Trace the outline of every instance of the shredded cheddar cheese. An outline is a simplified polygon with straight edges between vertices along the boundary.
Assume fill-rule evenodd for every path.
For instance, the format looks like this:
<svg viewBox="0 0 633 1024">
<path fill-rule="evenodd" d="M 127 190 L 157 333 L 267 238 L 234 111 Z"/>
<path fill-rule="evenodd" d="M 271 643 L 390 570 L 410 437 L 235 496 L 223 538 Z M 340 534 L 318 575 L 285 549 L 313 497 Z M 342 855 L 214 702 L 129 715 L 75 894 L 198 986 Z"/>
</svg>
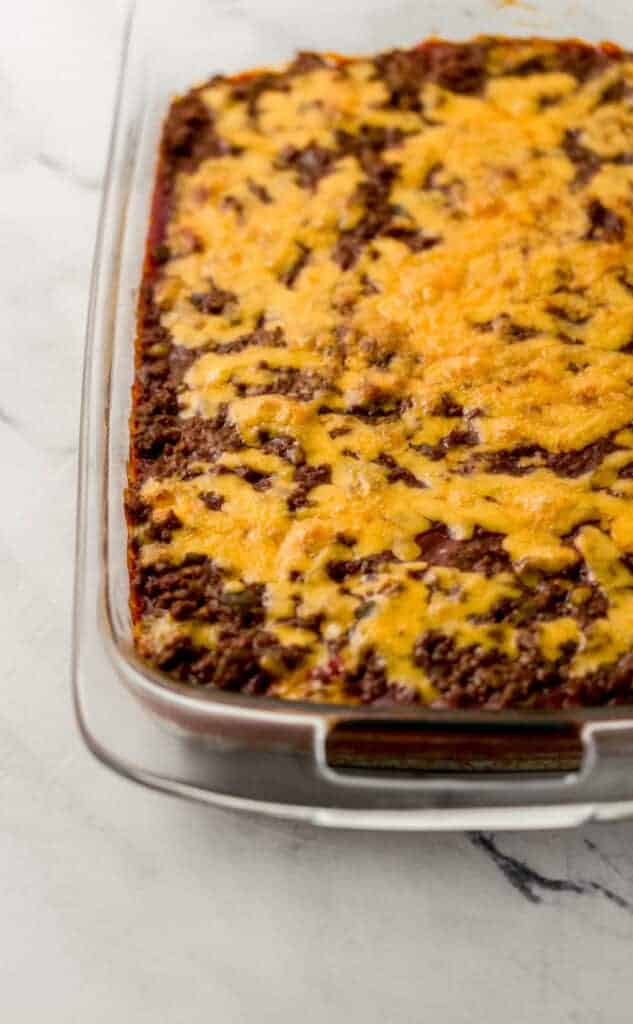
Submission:
<svg viewBox="0 0 633 1024">
<path fill-rule="evenodd" d="M 628 699 L 633 691 L 633 57 L 580 44 L 490 40 L 460 46 L 438 43 L 351 62 L 305 55 L 282 71 L 212 81 L 175 103 L 166 124 L 161 160 L 167 215 L 158 258 L 150 252 L 141 304 L 130 486 L 135 637 L 142 653 L 181 679 L 288 698 L 349 703 L 402 701 L 451 706 L 549 706 Z"/>
</svg>

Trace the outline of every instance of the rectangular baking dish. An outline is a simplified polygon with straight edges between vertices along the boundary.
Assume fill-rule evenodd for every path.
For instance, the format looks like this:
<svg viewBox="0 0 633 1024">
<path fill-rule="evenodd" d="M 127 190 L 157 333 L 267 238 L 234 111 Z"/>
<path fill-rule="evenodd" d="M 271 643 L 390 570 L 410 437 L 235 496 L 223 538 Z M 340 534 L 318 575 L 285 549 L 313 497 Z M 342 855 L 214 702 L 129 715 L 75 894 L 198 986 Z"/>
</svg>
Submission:
<svg viewBox="0 0 633 1024">
<path fill-rule="evenodd" d="M 123 775 L 157 789 L 229 807 L 253 810 L 330 826 L 393 829 L 534 828 L 576 825 L 591 819 L 612 820 L 633 814 L 633 707 L 597 711 L 504 713 L 385 710 L 297 704 L 177 686 L 139 660 L 133 650 L 129 616 L 125 526 L 122 497 L 125 485 L 136 304 L 161 120 L 171 96 L 213 73 L 283 62 L 298 48 L 359 53 L 414 43 L 434 33 L 453 40 L 480 34 L 579 36 L 594 42 L 607 39 L 633 48 L 633 15 L 626 0 L 614 0 L 602 11 L 591 0 L 524 2 L 430 0 L 416 5 L 404 0 L 358 0 L 347 10 L 330 0 L 313 8 L 285 0 L 234 3 L 204 0 L 140 0 L 129 12 L 94 266 L 86 342 L 80 456 L 73 665 L 75 709 L 84 740 L 97 757 Z"/>
</svg>

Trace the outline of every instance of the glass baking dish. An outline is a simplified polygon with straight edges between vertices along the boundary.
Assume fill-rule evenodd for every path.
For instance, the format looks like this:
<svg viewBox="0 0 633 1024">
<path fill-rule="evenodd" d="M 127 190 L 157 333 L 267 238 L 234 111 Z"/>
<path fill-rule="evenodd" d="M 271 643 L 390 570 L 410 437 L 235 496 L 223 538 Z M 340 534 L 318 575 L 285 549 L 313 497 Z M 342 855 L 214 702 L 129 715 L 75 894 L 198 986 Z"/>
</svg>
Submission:
<svg viewBox="0 0 633 1024">
<path fill-rule="evenodd" d="M 122 491 L 125 486 L 135 310 L 161 120 L 171 96 L 217 71 L 232 71 L 284 61 L 298 48 L 358 53 L 413 43 L 435 33 L 453 40 L 479 34 L 575 36 L 633 46 L 633 14 L 627 0 L 596 6 L 593 1 L 426 0 L 364 0 L 347 6 L 325 0 L 313 8 L 290 0 L 216 0 L 140 0 L 128 16 L 102 213 L 98 232 L 87 329 L 80 456 L 73 668 L 75 704 L 82 736 L 95 755 L 120 773 L 153 788 L 212 803 L 332 826 L 391 829 L 539 828 L 577 825 L 590 819 L 611 820 L 633 814 L 633 709 L 527 714 L 384 710 L 299 704 L 177 686 L 136 658 L 131 639 Z"/>
</svg>

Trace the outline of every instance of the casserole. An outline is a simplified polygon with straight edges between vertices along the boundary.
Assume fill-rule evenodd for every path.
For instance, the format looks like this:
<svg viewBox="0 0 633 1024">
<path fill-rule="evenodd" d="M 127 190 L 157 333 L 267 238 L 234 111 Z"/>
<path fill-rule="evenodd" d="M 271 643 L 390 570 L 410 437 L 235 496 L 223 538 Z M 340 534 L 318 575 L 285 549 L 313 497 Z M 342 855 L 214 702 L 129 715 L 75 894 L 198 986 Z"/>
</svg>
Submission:
<svg viewBox="0 0 633 1024">
<path fill-rule="evenodd" d="M 286 36 L 262 33 L 273 42 L 268 50 L 256 50 L 237 16 L 205 4 L 178 6 L 178 21 L 189 26 L 176 47 L 166 48 L 155 19 L 143 3 L 135 11 L 114 136 L 89 323 L 83 414 L 75 631 L 75 694 L 82 732 L 93 750 L 119 770 L 159 788 L 224 803 L 336 825 L 427 828 L 538 826 L 575 823 L 593 816 L 611 817 L 630 812 L 633 788 L 627 781 L 626 752 L 630 743 L 627 709 L 555 712 L 458 712 L 394 710 L 292 705 L 230 693 L 199 692 L 168 682 L 134 655 L 129 624 L 125 534 L 120 498 L 125 483 L 134 308 L 159 124 L 170 95 L 219 67 L 231 71 L 250 64 L 269 64 L 289 56 L 294 48 L 330 48 L 334 33 L 337 49 L 372 50 L 385 43 L 384 5 L 368 3 L 357 8 L 354 29 L 338 29 L 333 8 L 307 33 L 290 4 L 278 13 Z M 569 23 L 548 4 L 547 19 L 533 11 L 531 25 L 522 10 L 483 5 L 475 15 L 463 15 L 457 5 L 428 6 L 412 20 L 404 6 L 393 4 L 387 9 L 392 43 L 415 41 L 435 30 L 447 37 L 471 36 L 478 31 L 569 35 Z M 609 36 L 624 46 L 631 42 L 623 9 L 602 26 L 580 5 L 574 31 L 591 39 Z M 265 14 L 259 4 L 250 7 L 252 32 Z M 205 42 L 227 43 L 213 56 Z M 173 732 L 157 727 L 161 719 Z"/>
<path fill-rule="evenodd" d="M 613 705 L 633 700 L 633 395 L 631 233 L 633 58 L 619 49 L 576 42 L 480 37 L 460 44 L 436 40 L 356 59 L 304 52 L 283 68 L 213 78 L 173 101 L 164 123 L 138 313 L 127 507 L 132 612 L 136 647 L 155 666 L 192 685 L 320 703 L 498 709 Z"/>
</svg>

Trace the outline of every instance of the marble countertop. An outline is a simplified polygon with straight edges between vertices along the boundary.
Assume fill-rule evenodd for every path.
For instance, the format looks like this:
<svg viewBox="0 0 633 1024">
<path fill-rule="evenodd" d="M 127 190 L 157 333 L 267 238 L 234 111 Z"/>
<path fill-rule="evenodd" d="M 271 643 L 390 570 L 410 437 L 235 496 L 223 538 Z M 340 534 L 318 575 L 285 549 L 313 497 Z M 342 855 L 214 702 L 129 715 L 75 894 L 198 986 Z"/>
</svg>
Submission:
<svg viewBox="0 0 633 1024">
<path fill-rule="evenodd" d="M 70 614 L 80 370 L 88 281 L 123 16 L 121 0 L 21 0 L 3 20 L 0 72 L 0 193 L 3 343 L 0 347 L 0 456 L 5 482 L 0 528 L 0 609 L 3 625 L 3 682 L 0 715 L 0 999 L 5 1019 L 17 1022 L 218 1022 L 356 1022 L 421 1022 L 513 1024 L 616 1024 L 630 1020 L 630 951 L 633 938 L 633 823 L 533 834 L 382 834 L 326 832 L 189 805 L 136 788 L 99 766 L 82 747 L 72 716 L 69 689 Z"/>
</svg>

